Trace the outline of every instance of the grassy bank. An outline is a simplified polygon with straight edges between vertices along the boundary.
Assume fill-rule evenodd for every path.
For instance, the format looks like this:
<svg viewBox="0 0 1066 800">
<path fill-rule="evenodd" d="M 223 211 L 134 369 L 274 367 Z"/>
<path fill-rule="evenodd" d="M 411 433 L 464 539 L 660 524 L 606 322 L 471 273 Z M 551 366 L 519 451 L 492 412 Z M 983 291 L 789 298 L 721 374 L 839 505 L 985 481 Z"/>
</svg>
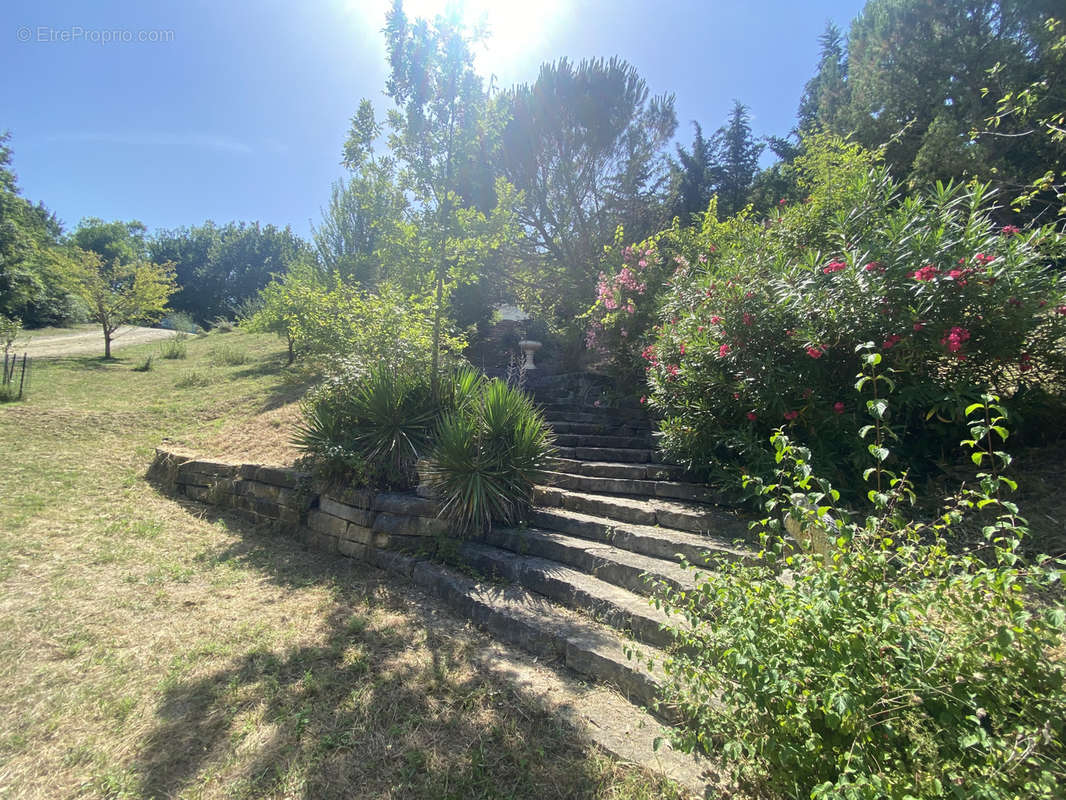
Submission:
<svg viewBox="0 0 1066 800">
<path fill-rule="evenodd" d="M 480 635 L 370 567 L 305 551 L 294 541 L 159 495 L 142 477 L 155 445 L 165 438 L 212 455 L 285 463 L 294 456 L 287 436 L 303 386 L 286 376 L 283 347 L 273 338 L 232 333 L 189 339 L 185 358 L 159 359 L 159 344 L 132 347 L 107 364 L 94 357 L 39 362 L 27 401 L 0 407 L 0 683 L 0 797 L 334 797 L 443 798 L 554 797 L 659 798 L 677 794 L 657 779 L 598 754 L 538 702 L 474 667 L 470 657 L 484 642 Z M 154 353 L 150 370 L 132 371 Z"/>
</svg>

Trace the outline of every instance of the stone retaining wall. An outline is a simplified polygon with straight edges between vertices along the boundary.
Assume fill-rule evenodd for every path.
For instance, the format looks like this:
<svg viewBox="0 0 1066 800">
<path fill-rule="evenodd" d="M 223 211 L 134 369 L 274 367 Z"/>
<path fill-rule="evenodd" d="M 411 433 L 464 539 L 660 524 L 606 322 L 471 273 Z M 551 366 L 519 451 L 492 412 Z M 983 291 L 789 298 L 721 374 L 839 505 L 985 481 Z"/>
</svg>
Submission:
<svg viewBox="0 0 1066 800">
<path fill-rule="evenodd" d="M 236 510 L 256 523 L 272 523 L 296 535 L 313 548 L 373 562 L 379 562 L 378 551 L 434 553 L 441 537 L 448 533 L 448 523 L 439 517 L 439 503 L 412 493 L 377 493 L 364 488 L 322 488 L 314 486 L 309 474 L 294 469 L 208 460 L 158 447 L 147 476 L 175 493 L 206 504 Z"/>
</svg>

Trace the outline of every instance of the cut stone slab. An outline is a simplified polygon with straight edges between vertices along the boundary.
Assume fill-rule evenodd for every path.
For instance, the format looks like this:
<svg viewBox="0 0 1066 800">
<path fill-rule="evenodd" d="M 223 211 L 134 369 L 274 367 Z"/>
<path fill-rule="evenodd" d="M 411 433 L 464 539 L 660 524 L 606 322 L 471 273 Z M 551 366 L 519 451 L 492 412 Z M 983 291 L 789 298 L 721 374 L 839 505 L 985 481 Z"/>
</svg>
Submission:
<svg viewBox="0 0 1066 800">
<path fill-rule="evenodd" d="M 753 551 L 733 544 L 729 536 L 710 536 L 652 526 L 626 524 L 562 508 L 540 508 L 533 509 L 532 522 L 540 529 L 560 532 L 576 537 L 609 544 L 616 547 L 656 558 L 678 561 L 680 556 L 696 566 L 705 564 L 708 556 L 715 558 L 742 559 L 753 557 Z M 733 537 L 740 538 L 744 533 L 744 524 L 737 520 L 730 526 Z"/>
<path fill-rule="evenodd" d="M 539 657 L 554 660 L 592 679 L 612 685 L 632 702 L 651 708 L 656 707 L 664 676 L 661 670 L 664 654 L 649 645 L 638 645 L 643 660 L 630 659 L 625 652 L 631 648 L 618 633 L 594 621 L 565 613 L 546 598 L 515 585 L 501 586 L 475 581 L 439 564 L 407 557 L 402 554 L 368 549 L 368 557 L 384 568 L 409 576 L 411 580 L 442 600 L 455 611 L 503 641 L 517 645 Z M 648 668 L 649 657 L 655 666 Z M 388 556 L 381 561 L 378 555 Z"/>
<path fill-rule="evenodd" d="M 560 457 L 576 460 L 589 461 L 608 461 L 630 463 L 647 463 L 653 460 L 653 451 L 646 449 L 607 448 L 579 447 L 561 447 L 557 448 Z"/>
<path fill-rule="evenodd" d="M 659 481 L 621 477 L 609 477 L 589 476 L 564 472 L 546 472 L 544 482 L 551 486 L 585 492 L 624 495 L 631 495 L 643 498 L 657 497 L 705 503 L 714 503 L 718 498 L 718 494 L 708 487 L 695 484 L 665 481 Z"/>
<path fill-rule="evenodd" d="M 598 434 L 557 434 L 556 439 L 556 445 L 562 447 L 587 447 L 613 449 L 652 449 L 656 444 L 647 436 L 606 435 Z"/>
<path fill-rule="evenodd" d="M 616 547 L 610 544 L 572 536 L 560 532 L 531 528 L 494 528 L 482 536 L 481 542 L 522 555 L 536 556 L 576 569 L 640 595 L 652 595 L 660 582 L 675 588 L 691 589 L 695 583 L 692 573 L 682 568 L 675 560 L 658 558 Z"/>
<path fill-rule="evenodd" d="M 680 622 L 680 618 L 671 618 L 651 604 L 649 600 L 611 583 L 544 558 L 522 555 L 488 545 L 468 542 L 460 546 L 459 553 L 462 563 L 487 576 L 506 579 L 564 606 L 590 615 L 602 622 L 645 643 L 664 648 L 670 647 L 674 640 L 662 627 L 670 622 Z"/>
</svg>

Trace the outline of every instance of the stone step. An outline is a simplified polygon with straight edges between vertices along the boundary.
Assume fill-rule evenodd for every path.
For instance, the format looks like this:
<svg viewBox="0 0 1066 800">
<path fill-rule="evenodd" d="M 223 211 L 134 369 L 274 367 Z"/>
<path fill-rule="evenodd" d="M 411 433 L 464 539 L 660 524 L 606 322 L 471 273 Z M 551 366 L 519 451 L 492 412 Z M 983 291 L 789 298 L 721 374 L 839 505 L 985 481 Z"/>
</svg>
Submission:
<svg viewBox="0 0 1066 800">
<path fill-rule="evenodd" d="M 707 486 L 680 482 L 592 476 L 556 471 L 544 473 L 543 482 L 547 485 L 584 492 L 635 496 L 639 498 L 660 498 L 691 501 L 701 503 L 714 503 L 718 498 L 718 494 Z"/>
<path fill-rule="evenodd" d="M 683 467 L 651 463 L 627 463 L 603 461 L 586 461 L 562 458 L 550 459 L 554 471 L 596 477 L 624 478 L 634 480 L 658 480 L 683 482 L 688 473 Z"/>
<path fill-rule="evenodd" d="M 655 443 L 650 436 L 638 436 L 590 434 L 561 434 L 557 433 L 555 439 L 556 445 L 560 447 L 602 448 L 609 449 L 655 449 Z"/>
<path fill-rule="evenodd" d="M 725 530 L 728 536 L 735 527 L 735 518 L 718 508 L 691 502 L 653 498 L 623 497 L 584 492 L 546 486 L 537 486 L 534 490 L 534 503 L 539 506 L 560 508 L 628 523 L 666 528 L 704 534 L 720 534 Z"/>
<path fill-rule="evenodd" d="M 506 580 L 541 595 L 558 604 L 587 615 L 643 643 L 667 649 L 674 641 L 663 628 L 670 620 L 666 613 L 652 605 L 647 598 L 582 571 L 565 566 L 556 561 L 532 555 L 525 555 L 490 545 L 465 541 L 458 548 L 458 558 L 462 565 L 491 580 Z"/>
<path fill-rule="evenodd" d="M 558 411 L 544 410 L 543 417 L 550 423 L 559 422 L 610 425 L 618 423 L 619 419 L 605 412 L 575 411 Z"/>
<path fill-rule="evenodd" d="M 661 583 L 675 589 L 691 589 L 695 584 L 691 571 L 682 568 L 675 560 L 653 557 L 614 546 L 606 542 L 599 542 L 554 531 L 535 528 L 494 528 L 478 539 L 483 543 L 522 555 L 543 558 L 583 572 L 636 594 L 652 596 Z"/>
<path fill-rule="evenodd" d="M 560 532 L 578 538 L 609 544 L 616 548 L 659 559 L 677 561 L 683 558 L 693 564 L 704 565 L 708 558 L 748 559 L 754 556 L 754 552 L 741 545 L 736 545 L 732 540 L 743 538 L 746 531 L 743 522 L 736 518 L 729 527 L 731 532 L 717 535 L 703 535 L 651 526 L 621 523 L 600 517 L 566 509 L 537 507 L 533 509 L 531 522 L 539 529 Z"/>
<path fill-rule="evenodd" d="M 553 401 L 550 396 L 534 390 L 533 395 L 539 406 L 547 413 L 559 414 L 582 413 L 600 415 L 616 420 L 623 420 L 639 422 L 647 424 L 648 419 L 646 410 L 639 406 L 608 407 L 574 403 Z"/>
<path fill-rule="evenodd" d="M 599 423 L 554 421 L 548 424 L 557 435 L 577 434 L 582 435 L 607 435 L 640 436 L 649 435 L 653 432 L 650 425 L 629 424 L 624 422 L 609 422 Z"/>
<path fill-rule="evenodd" d="M 559 457 L 575 460 L 623 462 L 627 463 L 650 463 L 655 455 L 651 449 L 608 448 L 586 447 L 557 447 L 557 453 Z"/>
<path fill-rule="evenodd" d="M 441 599 L 454 611 L 503 641 L 521 647 L 542 660 L 555 661 L 592 680 L 614 686 L 634 704 L 655 708 L 664 679 L 661 666 L 665 654 L 650 645 L 640 645 L 641 660 L 627 658 L 626 651 L 630 645 L 614 630 L 589 618 L 564 610 L 543 596 L 513 584 L 504 586 L 484 581 L 477 581 L 441 564 L 372 548 L 367 555 L 375 565 L 402 575 Z M 669 709 L 659 709 L 660 715 L 668 719 L 674 716 Z M 648 667 L 649 658 L 655 665 Z"/>
</svg>

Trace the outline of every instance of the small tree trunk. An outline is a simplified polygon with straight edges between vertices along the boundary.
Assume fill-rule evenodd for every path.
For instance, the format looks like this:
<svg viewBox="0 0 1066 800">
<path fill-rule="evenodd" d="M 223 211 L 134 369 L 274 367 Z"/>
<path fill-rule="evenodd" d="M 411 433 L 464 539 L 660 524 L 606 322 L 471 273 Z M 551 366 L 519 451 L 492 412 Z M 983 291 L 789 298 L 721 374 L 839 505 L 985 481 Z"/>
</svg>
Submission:
<svg viewBox="0 0 1066 800">
<path fill-rule="evenodd" d="M 112 331 L 105 326 L 103 330 L 105 342 L 105 359 L 111 359 L 111 345 Z"/>
<path fill-rule="evenodd" d="M 292 364 L 295 358 L 294 347 L 294 343 L 292 337 L 287 337 L 288 351 L 288 364 Z"/>
</svg>

